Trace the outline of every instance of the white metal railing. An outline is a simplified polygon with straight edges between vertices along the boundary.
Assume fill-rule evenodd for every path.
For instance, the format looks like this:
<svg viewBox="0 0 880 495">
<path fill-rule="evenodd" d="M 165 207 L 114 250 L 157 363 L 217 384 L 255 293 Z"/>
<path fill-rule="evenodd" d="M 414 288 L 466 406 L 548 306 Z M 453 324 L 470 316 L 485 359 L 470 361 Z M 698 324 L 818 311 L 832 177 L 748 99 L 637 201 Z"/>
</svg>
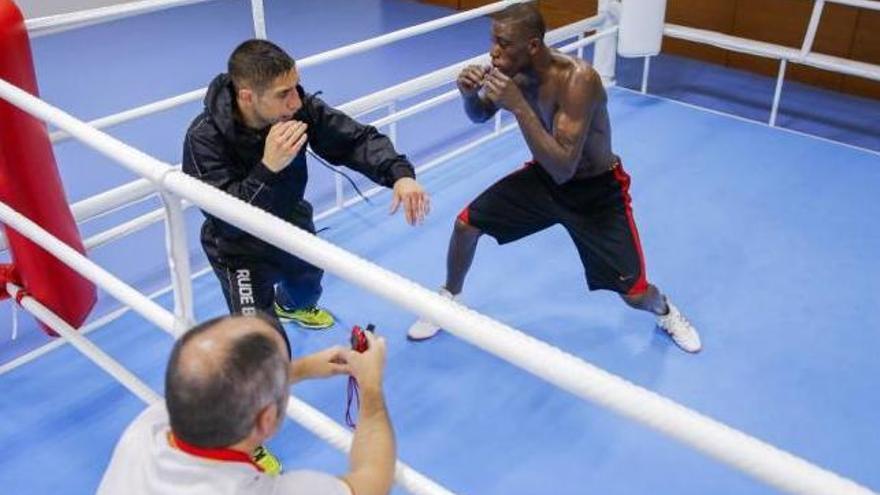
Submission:
<svg viewBox="0 0 880 495">
<path fill-rule="evenodd" d="M 265 20 L 263 0 L 251 0 L 252 12 L 252 17 L 254 25 L 255 38 L 262 39 L 267 39 L 267 33 Z"/>
<path fill-rule="evenodd" d="M 682 406 L 657 394 L 604 371 L 582 360 L 501 323 L 468 309 L 400 276 L 310 234 L 264 211 L 235 198 L 101 132 L 5 82 L 0 81 L 0 95 L 23 110 L 68 132 L 91 147 L 136 173 L 149 179 L 162 191 L 191 201 L 203 210 L 276 246 L 442 326 L 455 335 L 581 398 L 596 402 L 616 412 L 649 426 L 779 489 L 798 494 L 870 495 L 871 490 Z M 90 261 L 83 259 L 75 260 L 75 267 Z"/>
<path fill-rule="evenodd" d="M 63 339 L 54 339 L 47 343 L 0 365 L 0 375 L 7 373 L 36 359 L 64 345 L 68 342 Z M 124 305 L 116 309 L 91 321 L 76 330 L 79 335 L 87 335 L 115 321 L 133 311 L 133 308 Z M 154 300 L 167 294 L 174 289 L 170 284 L 146 295 L 147 299 Z M 194 280 L 203 275 L 212 271 L 211 266 L 206 266 L 192 274 Z"/>
<path fill-rule="evenodd" d="M 112 376 L 136 396 L 146 403 L 153 403 L 161 400 L 160 396 L 127 369 L 122 366 L 76 330 L 30 295 L 24 295 L 21 299 L 20 304 L 38 319 L 52 329 L 79 351 L 89 357 L 93 362 Z M 6 283 L 5 290 L 14 297 L 19 296 L 21 288 L 11 283 Z"/>
<path fill-rule="evenodd" d="M 304 59 L 299 65 L 303 67 L 320 64 L 370 50 L 409 38 L 496 12 L 512 4 L 526 2 L 532 0 L 501 0 L 487 5 L 436 19 L 366 40 L 328 51 Z"/>
<path fill-rule="evenodd" d="M 138 202 L 149 198 L 156 194 L 156 188 L 147 179 L 138 179 L 117 187 L 92 196 L 71 205 L 71 211 L 76 222 L 80 224 L 114 212 Z M 0 254 L 8 248 L 7 241 L 4 234 L 0 231 Z"/>
<path fill-rule="evenodd" d="M 15 230 L 40 246 L 59 260 L 74 269 L 84 277 L 99 286 L 113 297 L 131 307 L 149 321 L 159 327 L 182 330 L 185 322 L 179 320 L 153 301 L 148 299 L 135 289 L 124 283 L 104 269 L 46 231 L 40 226 L 14 210 L 4 203 L 0 202 L 0 222 Z M 0 80 L 0 87 L 8 84 Z"/>
<path fill-rule="evenodd" d="M 195 323 L 189 254 L 183 200 L 179 197 L 163 191 L 161 195 L 166 221 L 166 233 L 165 237 L 168 266 L 174 295 L 174 313 L 183 324 L 183 328 L 188 328 Z"/>
<path fill-rule="evenodd" d="M 93 127 L 97 129 L 102 129 L 120 124 L 157 113 L 175 108 L 182 105 L 198 101 L 204 98 L 207 88 L 203 88 L 179 95 L 96 119 L 88 122 Z M 50 139 L 53 144 L 57 144 L 70 139 L 70 136 L 62 131 L 53 131 L 50 135 Z"/>
<path fill-rule="evenodd" d="M 877 2 L 877 0 L 824 0 L 829 3 L 834 3 L 872 10 L 880 11 L 880 3 Z"/>
<path fill-rule="evenodd" d="M 880 81 L 880 65 L 866 63 L 834 56 L 813 52 L 812 48 L 826 3 L 834 3 L 873 10 L 880 11 L 880 2 L 873 0 L 814 0 L 811 16 L 800 48 L 796 48 L 748 39 L 717 32 L 667 23 L 664 29 L 664 35 L 693 42 L 710 45 L 727 50 L 780 60 L 768 124 L 772 127 L 776 125 L 786 71 L 789 62 L 868 79 Z M 649 58 L 646 56 L 642 79 L 642 93 L 647 93 Z"/>
<path fill-rule="evenodd" d="M 880 80 L 880 66 L 876 65 L 818 53 L 810 53 L 803 55 L 801 49 L 752 40 L 710 31 L 671 24 L 667 24 L 664 30 L 664 34 L 671 37 L 714 46 L 728 50 L 760 56 L 768 58 L 785 59 L 790 61 L 823 69 L 875 80 Z"/>
<path fill-rule="evenodd" d="M 25 25 L 31 38 L 33 38 L 97 24 L 171 8 L 181 6 L 205 2 L 210 0 L 143 0 L 135 2 L 131 2 L 81 11 L 54 15 L 26 20 Z"/>
</svg>

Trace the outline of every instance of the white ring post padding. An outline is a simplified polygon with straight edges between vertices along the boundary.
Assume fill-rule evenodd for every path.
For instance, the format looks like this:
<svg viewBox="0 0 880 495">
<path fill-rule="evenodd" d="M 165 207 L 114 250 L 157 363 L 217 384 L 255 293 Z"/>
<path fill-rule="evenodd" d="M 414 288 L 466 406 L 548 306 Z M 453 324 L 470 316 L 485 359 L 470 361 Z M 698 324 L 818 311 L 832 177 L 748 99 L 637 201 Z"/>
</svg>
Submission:
<svg viewBox="0 0 880 495">
<path fill-rule="evenodd" d="M 661 48 L 666 8 L 666 0 L 627 0 L 621 4 L 617 52 L 620 57 L 637 58 L 659 55 Z"/>
<path fill-rule="evenodd" d="M 146 403 L 153 403 L 158 401 L 162 398 L 132 373 L 86 338 L 78 334 L 76 330 L 31 296 L 25 295 L 21 300 L 21 305 L 39 320 L 51 328 L 83 354 L 89 357 L 92 361 L 118 381 L 136 396 Z M 21 288 L 14 284 L 6 283 L 6 289 L 13 297 L 17 296 Z"/>
<path fill-rule="evenodd" d="M 170 8 L 204 2 L 210 0 L 144 0 L 139 1 L 69 13 L 60 14 L 26 20 L 25 25 L 30 37 L 34 38 L 96 24 Z"/>
<path fill-rule="evenodd" d="M 69 132 L 87 144 L 136 172 L 151 178 L 163 189 L 190 200 L 204 210 L 276 246 L 354 283 L 440 325 L 455 335 L 516 365 L 577 396 L 594 401 L 618 413 L 636 420 L 784 491 L 806 495 L 868 495 L 874 492 L 851 481 L 691 410 L 657 394 L 604 371 L 574 356 L 444 298 L 431 291 L 306 232 L 272 215 L 185 174 L 83 123 L 8 83 L 0 80 L 0 94 L 14 105 Z"/>
<path fill-rule="evenodd" d="M 151 322 L 163 328 L 174 328 L 176 323 L 173 316 L 154 302 L 81 254 L 47 232 L 38 225 L 0 201 L 0 221 L 20 234 L 36 243 L 48 252 L 97 285 L 118 300 L 132 307 Z"/>
</svg>

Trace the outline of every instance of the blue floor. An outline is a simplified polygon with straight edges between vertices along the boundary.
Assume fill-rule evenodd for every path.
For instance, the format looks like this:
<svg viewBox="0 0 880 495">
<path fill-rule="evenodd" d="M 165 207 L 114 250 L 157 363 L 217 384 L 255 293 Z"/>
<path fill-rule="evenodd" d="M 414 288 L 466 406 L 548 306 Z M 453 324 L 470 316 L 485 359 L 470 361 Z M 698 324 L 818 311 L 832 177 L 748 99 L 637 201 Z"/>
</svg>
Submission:
<svg viewBox="0 0 880 495">
<path fill-rule="evenodd" d="M 880 290 L 880 232 L 868 212 L 880 208 L 880 155 L 696 109 L 618 88 L 610 92 L 615 145 L 633 179 L 634 208 L 647 258 L 649 278 L 668 293 L 703 332 L 705 350 L 697 356 L 684 355 L 653 328 L 652 318 L 625 308 L 612 293 L 586 293 L 578 257 L 562 229 L 555 228 L 500 249 L 491 239 L 483 239 L 465 291 L 464 303 L 630 380 L 868 486 L 880 490 L 880 444 L 875 411 L 880 404 L 879 365 L 871 350 L 880 344 L 880 318 L 874 310 Z M 459 493 L 553 494 L 759 494 L 776 492 L 658 434 L 571 396 L 447 334 L 417 345 L 402 338 L 414 316 L 331 275 L 326 278 L 324 301 L 341 319 L 334 331 L 318 334 L 289 328 L 297 354 L 344 342 L 349 325 L 371 321 L 389 338 L 387 393 L 402 460 Z M 67 346 L 0 377 L 0 485 L 15 493 L 92 493 L 122 428 L 144 407 L 135 397 Z M 413 229 L 386 215 L 387 194 L 323 221 L 325 239 L 433 288 L 442 280 L 446 244 L 455 213 L 481 190 L 528 158 L 526 147 L 514 132 L 420 176 L 433 195 L 433 211 L 426 225 Z M 97 343 L 159 391 L 171 338 L 130 314 L 91 334 Z M 86 119 L 202 86 L 219 59 L 212 59 L 196 57 L 167 88 L 131 81 L 143 90 L 118 89 L 99 111 L 61 101 L 90 97 L 42 87 L 46 98 Z M 441 15 L 442 9 L 400 2 L 364 2 L 374 15 L 362 34 L 328 32 L 314 52 Z M 365 89 L 338 87 L 338 103 L 475 54 L 486 40 L 479 24 L 452 36 L 461 49 L 429 67 L 422 56 L 391 74 L 365 75 Z M 344 472 L 345 457 L 292 423 L 272 444 L 288 465 Z M 139 252 L 156 254 L 138 270 L 128 268 L 112 254 L 133 244 L 103 248 L 95 256 L 141 287 L 162 284 L 162 226 L 135 236 Z M 112 131 L 146 149 L 171 162 L 179 145 L 178 131 L 189 117 L 183 109 L 180 114 Z M 87 155 L 72 148 L 57 153 L 73 200 L 126 180 L 122 175 L 86 174 L 75 160 Z M 344 415 L 344 379 L 298 385 L 294 392 L 341 423 Z M 183 29 L 186 22 L 238 22 L 230 1 L 229 20 L 200 15 L 208 4 L 160 13 L 157 18 L 166 29 Z M 224 312 L 218 284 L 209 275 L 194 282 L 199 318 Z M 329 23 L 352 14 L 328 1 L 327 11 L 309 13 Z M 149 67 L 169 63 L 159 47 L 144 45 Z M 438 114 L 455 129 L 462 120 L 453 104 Z M 52 57 L 51 37 L 34 49 L 40 57 Z M 668 96 L 661 70 L 655 66 L 659 95 Z M 285 3 L 266 2 L 271 15 L 282 15 Z M 408 131 L 414 141 L 426 124 L 416 121 Z M 872 148 L 854 133 L 852 144 Z M 719 80 L 737 75 L 716 69 Z M 98 27 L 80 32 L 104 37 Z M 343 64 L 362 72 L 369 64 Z M 830 94 L 845 105 L 855 100 Z M 315 86 L 331 88 L 329 77 Z M 3 349 L 0 357 L 21 352 Z M 791 102 L 801 98 L 793 86 Z M 625 61 L 620 82 L 627 82 Z"/>
<path fill-rule="evenodd" d="M 775 79 L 739 70 L 726 68 L 673 55 L 662 54 L 652 60 L 648 88 L 649 93 L 762 122 L 768 122 L 776 83 Z M 789 79 L 784 82 L 776 126 L 806 133 L 865 148 L 880 151 L 880 103 L 875 99 L 847 95 L 803 84 Z M 628 88 L 637 89 L 641 87 L 642 59 L 618 59 L 617 71 L 618 83 Z"/>
</svg>

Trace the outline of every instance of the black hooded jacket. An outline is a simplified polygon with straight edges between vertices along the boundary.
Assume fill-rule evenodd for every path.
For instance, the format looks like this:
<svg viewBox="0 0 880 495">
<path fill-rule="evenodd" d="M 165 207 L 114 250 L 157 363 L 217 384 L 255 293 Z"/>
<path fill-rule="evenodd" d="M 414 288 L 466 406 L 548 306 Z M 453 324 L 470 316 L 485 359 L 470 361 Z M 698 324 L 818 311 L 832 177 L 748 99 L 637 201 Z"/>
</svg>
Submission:
<svg viewBox="0 0 880 495">
<path fill-rule="evenodd" d="M 182 163 L 184 172 L 253 205 L 307 230 L 312 230 L 312 208 L 303 198 L 308 176 L 304 146 L 288 167 L 277 173 L 272 172 L 261 162 L 268 130 L 256 131 L 248 128 L 235 117 L 235 93 L 229 76 L 221 73 L 211 82 L 204 101 L 205 109 L 190 125 L 185 138 Z M 413 167 L 404 155 L 398 154 L 389 139 L 371 126 L 361 124 L 297 86 L 303 105 L 293 118 L 308 124 L 308 143 L 314 152 L 334 165 L 344 165 L 361 173 L 380 185 L 390 187 L 401 177 L 415 177 Z M 202 242 L 209 255 L 217 254 L 255 256 L 280 254 L 280 251 L 245 232 L 203 211 L 207 219 L 202 230 Z"/>
</svg>

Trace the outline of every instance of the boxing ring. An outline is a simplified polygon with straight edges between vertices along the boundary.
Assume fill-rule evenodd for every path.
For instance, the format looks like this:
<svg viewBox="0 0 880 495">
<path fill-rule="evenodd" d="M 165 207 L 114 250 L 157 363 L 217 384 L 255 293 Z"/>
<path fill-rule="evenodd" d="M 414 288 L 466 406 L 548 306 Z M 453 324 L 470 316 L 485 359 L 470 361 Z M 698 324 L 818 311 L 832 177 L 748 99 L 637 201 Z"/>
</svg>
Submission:
<svg viewBox="0 0 880 495">
<path fill-rule="evenodd" d="M 310 235 L 184 175 L 176 165 L 156 159 L 99 130 L 202 99 L 204 88 L 106 117 L 84 122 L 1 81 L 0 97 L 57 128 L 50 135 L 55 144 L 74 138 L 117 162 L 142 178 L 72 204 L 74 217 L 82 223 L 146 198 L 160 197 L 163 207 L 84 239 L 86 249 L 100 247 L 164 220 L 171 288 L 160 292 L 169 311 L 104 269 L 46 235 L 41 228 L 4 205 L 0 207 L 0 221 L 33 240 L 143 318 L 142 326 L 175 336 L 195 319 L 195 308 L 204 303 L 206 270 L 191 273 L 186 231 L 193 226 L 183 212 L 195 205 L 335 274 L 347 283 L 328 287 L 328 293 L 356 290 L 369 294 L 375 308 L 400 307 L 408 317 L 426 316 L 440 323 L 454 336 L 527 372 L 515 375 L 530 383 L 536 377 L 581 399 L 594 403 L 658 431 L 771 486 L 790 493 L 871 493 L 877 482 L 862 485 L 758 439 L 695 411 L 588 362 L 576 352 L 539 340 L 552 337 L 536 330 L 522 331 L 480 313 L 441 299 L 429 289 L 440 280 L 437 273 L 418 277 L 425 286 L 382 266 L 401 267 L 400 273 L 411 273 L 413 258 L 394 261 L 381 256 L 388 246 L 369 237 L 345 250 L 347 237 L 364 236 L 363 226 L 384 238 L 418 233 L 398 234 L 398 227 L 385 225 L 400 219 L 381 220 L 334 175 L 332 200 L 315 218 L 332 227 L 329 242 Z M 144 403 L 159 400 L 155 363 L 165 361 L 159 345 L 150 356 L 153 361 L 148 381 L 139 376 L 149 367 L 139 362 L 134 373 L 87 335 L 114 322 L 131 325 L 132 314 L 120 309 L 76 332 L 31 297 L 21 298 L 22 307 L 61 334 L 64 339 L 1 366 L 0 376 L 10 377 L 41 365 L 67 343 L 100 367 Z M 366 116 L 385 113 L 371 122 L 396 138 L 404 120 L 458 99 L 456 89 L 446 89 L 464 65 L 487 60 L 482 54 L 337 106 L 351 115 Z M 491 170 L 449 171 L 439 165 L 476 160 L 477 153 L 509 163 L 525 151 L 514 139 L 515 123 L 499 115 L 484 134 L 417 166 L 420 176 L 439 203 L 435 190 L 464 180 L 491 181 Z M 770 125 L 774 124 L 787 61 L 806 63 L 880 80 L 880 67 L 835 60 L 809 52 L 824 2 L 819 0 L 802 50 L 792 51 L 667 24 L 665 34 L 781 59 L 780 72 Z M 548 32 L 548 41 L 566 52 L 583 54 L 584 49 L 594 43 L 594 63 L 608 85 L 613 85 L 619 14 L 616 4 L 600 1 L 600 15 Z M 472 19 L 503 8 L 509 2 L 501 2 L 456 14 L 299 60 L 301 70 Z M 481 476 L 477 467 L 468 475 L 444 475 L 432 481 L 432 465 L 418 471 L 399 460 L 396 481 L 411 493 L 472 493 L 468 480 Z M 340 450 L 347 450 L 351 435 L 327 415 L 300 398 L 299 393 L 291 399 L 288 414 L 293 421 Z M 28 23 L 33 33 L 50 33 L 112 18 L 196 2 L 137 2 L 129 10 L 94 13 Z M 620 88 L 610 92 L 619 112 L 660 112 L 677 124 L 683 110 L 664 108 L 664 104 Z M 439 373 L 430 380 L 446 380 L 437 363 L 425 354 L 434 342 L 406 348 L 413 358 L 389 359 L 389 375 L 394 373 L 395 361 L 413 368 L 422 365 Z M 408 459 L 405 432 L 444 422 L 425 410 L 415 418 L 406 412 L 399 451 L 402 459 Z M 470 191 L 452 192 L 458 202 L 444 198 L 433 214 L 433 222 L 448 225 Z M 625 162 L 652 162 L 651 153 L 632 144 L 622 154 Z M 251 4 L 255 35 L 267 35 L 261 0 Z M 315 383 L 303 386 L 303 398 L 316 397 L 324 405 L 331 400 L 319 388 L 332 385 Z M 847 160 L 877 165 L 879 155 L 850 149 Z M 718 124 L 719 116 L 702 115 L 690 131 Z M 393 420 L 398 414 L 394 405 L 399 392 L 391 389 L 389 403 Z M 457 356 L 472 353 L 446 339 L 439 346 L 455 345 Z M 430 94 L 411 106 L 400 107 L 400 101 Z M 808 139 L 801 136 L 773 134 L 778 141 Z M 723 343 L 724 337 L 710 332 L 709 346 Z M 442 247 L 442 232 L 430 234 L 432 244 Z M 757 124 L 737 122 L 734 135 Z M 562 416 L 592 421 L 567 408 Z M 647 89 L 649 58 L 645 58 L 643 92 Z M 366 190 L 367 197 L 381 195 L 381 188 Z M 455 491 L 441 481 L 447 478 L 455 479 Z M 627 135 L 627 122 L 612 121 Z M 403 319 L 397 332 L 388 337 L 402 339 Z M 309 336 L 301 348 L 319 345 Z M 643 147 L 659 146 L 650 135 Z M 582 493 L 570 485 L 559 492 Z M 20 288 L 8 283 L 7 290 L 14 295 Z M 859 6 L 877 9 L 876 5 L 860 1 Z M 552 481 L 554 473 L 546 472 L 542 479 Z M 864 185 L 875 184 L 876 171 Z M 408 250 L 405 241 L 397 249 Z M 682 235 L 673 227 L 673 237 Z"/>
</svg>

